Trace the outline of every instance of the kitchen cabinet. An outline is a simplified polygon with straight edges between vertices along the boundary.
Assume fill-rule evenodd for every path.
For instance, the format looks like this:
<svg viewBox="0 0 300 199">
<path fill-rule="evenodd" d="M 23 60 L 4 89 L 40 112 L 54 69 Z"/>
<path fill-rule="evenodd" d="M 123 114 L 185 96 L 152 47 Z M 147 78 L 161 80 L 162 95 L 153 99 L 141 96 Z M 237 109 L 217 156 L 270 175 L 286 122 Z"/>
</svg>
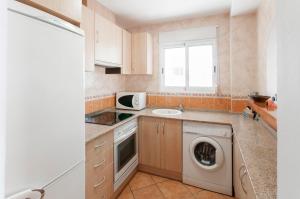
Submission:
<svg viewBox="0 0 300 199">
<path fill-rule="evenodd" d="M 86 144 L 86 199 L 94 199 L 99 198 L 108 199 L 112 198 L 113 194 L 113 132 L 111 131 L 91 141 Z"/>
<path fill-rule="evenodd" d="M 131 74 L 152 74 L 153 62 L 153 42 L 152 37 L 149 33 L 145 32 L 141 32 L 143 33 L 132 33 L 132 69 Z"/>
<path fill-rule="evenodd" d="M 131 42 L 132 42 L 131 35 L 132 34 L 125 30 L 123 30 L 123 61 L 122 70 L 122 74 L 131 74 Z"/>
<path fill-rule="evenodd" d="M 94 41 L 94 14 L 93 10 L 90 9 L 84 6 L 82 6 L 82 18 L 80 26 L 84 31 L 85 33 L 85 71 L 94 71 L 95 67 L 95 55 L 94 46 L 95 48 Z"/>
<path fill-rule="evenodd" d="M 106 66 L 111 67 L 121 67 L 122 65 L 122 40 L 123 38 L 122 29 L 110 21 L 106 19 L 98 14 L 95 13 L 95 64 L 98 65 Z"/>
<path fill-rule="evenodd" d="M 149 117 L 140 117 L 139 132 L 139 162 L 140 164 L 139 169 L 144 171 L 171 178 L 180 180 L 182 173 L 182 121 L 178 120 L 166 119 L 155 118 Z"/>
<path fill-rule="evenodd" d="M 151 118 L 144 117 L 140 119 L 140 122 L 139 127 L 140 125 L 139 134 L 139 158 L 140 164 L 141 164 L 157 168 L 160 168 L 160 125 L 159 120 L 155 118 Z"/>
<path fill-rule="evenodd" d="M 182 155 L 181 157 L 182 151 L 182 122 L 178 120 L 175 120 L 165 119 L 160 122 L 162 122 L 161 145 L 161 168 L 165 170 L 176 172 L 181 172 L 182 170 Z"/>
<path fill-rule="evenodd" d="M 234 173 L 233 175 L 233 179 L 235 194 L 235 198 L 242 199 L 255 199 L 256 197 L 252 186 L 250 180 L 246 167 L 241 154 L 239 146 L 235 137 L 234 138 L 234 149 L 233 156 L 234 154 L 233 161 L 233 169 Z"/>
<path fill-rule="evenodd" d="M 82 1 L 80 0 L 17 0 L 19 1 L 26 4 L 49 13 L 72 23 L 76 25 L 79 25 L 81 20 L 81 9 Z"/>
</svg>

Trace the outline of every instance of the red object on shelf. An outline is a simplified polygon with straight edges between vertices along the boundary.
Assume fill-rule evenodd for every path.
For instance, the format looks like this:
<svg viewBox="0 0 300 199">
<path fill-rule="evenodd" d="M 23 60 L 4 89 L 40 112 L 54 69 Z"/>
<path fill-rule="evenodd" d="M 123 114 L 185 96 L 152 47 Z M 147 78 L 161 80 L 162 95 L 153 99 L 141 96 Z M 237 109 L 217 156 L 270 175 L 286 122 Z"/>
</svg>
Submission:
<svg viewBox="0 0 300 199">
<path fill-rule="evenodd" d="M 267 110 L 269 111 L 273 111 L 277 109 L 277 105 L 272 99 L 268 99 L 270 100 L 267 100 Z"/>
</svg>

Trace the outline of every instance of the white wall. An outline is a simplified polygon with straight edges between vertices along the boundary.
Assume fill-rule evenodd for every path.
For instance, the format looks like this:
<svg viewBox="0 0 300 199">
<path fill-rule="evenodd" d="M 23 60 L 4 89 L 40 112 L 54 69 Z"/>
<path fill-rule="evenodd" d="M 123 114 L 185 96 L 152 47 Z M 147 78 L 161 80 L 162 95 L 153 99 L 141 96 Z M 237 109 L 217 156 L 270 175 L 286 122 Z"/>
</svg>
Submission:
<svg viewBox="0 0 300 199">
<path fill-rule="evenodd" d="M 277 63 L 277 35 L 275 23 L 273 23 L 272 26 L 269 38 L 268 39 L 267 44 L 266 67 L 266 86 L 267 95 L 274 96 L 276 93 L 277 95 L 277 75 L 278 77 L 277 68 L 278 68 Z"/>
<path fill-rule="evenodd" d="M 300 14 L 299 10 L 300 6 L 300 1 L 296 0 L 277 0 L 276 3 L 277 10 L 278 44 L 278 101 L 279 105 L 278 114 L 278 199 L 300 199 L 300 193 L 299 182 L 300 176 L 300 121 L 299 117 L 300 113 L 300 35 Z"/>
<path fill-rule="evenodd" d="M 4 45 L 6 40 L 5 38 L 6 34 L 6 1 L 0 1 L 0 54 L 0 111 L 0 163 L 0 199 L 4 198 L 4 160 L 5 154 L 4 156 L 5 142 L 5 93 L 5 89 L 6 85 L 5 84 L 5 75 L 6 61 L 5 63 L 6 55 L 5 53 L 6 49 L 6 45 Z"/>
</svg>

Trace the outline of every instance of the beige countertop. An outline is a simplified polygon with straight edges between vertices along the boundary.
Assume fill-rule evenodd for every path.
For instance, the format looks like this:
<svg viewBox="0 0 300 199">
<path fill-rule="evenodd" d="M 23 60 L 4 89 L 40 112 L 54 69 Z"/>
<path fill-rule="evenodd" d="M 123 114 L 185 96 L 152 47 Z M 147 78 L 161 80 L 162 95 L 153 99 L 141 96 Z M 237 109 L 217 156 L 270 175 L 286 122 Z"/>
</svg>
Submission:
<svg viewBox="0 0 300 199">
<path fill-rule="evenodd" d="M 246 118 L 239 114 L 223 113 L 218 112 L 186 111 L 183 114 L 175 116 L 166 116 L 156 115 L 152 113 L 152 109 L 146 109 L 141 111 L 123 111 L 126 112 L 130 112 L 135 114 L 134 116 L 113 126 L 109 126 L 92 124 L 86 124 L 85 130 L 86 136 L 86 143 L 101 135 L 106 133 L 131 120 L 140 116 L 145 116 L 165 118 L 192 121 L 226 124 L 232 125 L 235 137 L 240 149 L 257 199 L 272 199 L 276 198 L 277 186 L 277 143 L 276 134 L 259 122 Z"/>
</svg>

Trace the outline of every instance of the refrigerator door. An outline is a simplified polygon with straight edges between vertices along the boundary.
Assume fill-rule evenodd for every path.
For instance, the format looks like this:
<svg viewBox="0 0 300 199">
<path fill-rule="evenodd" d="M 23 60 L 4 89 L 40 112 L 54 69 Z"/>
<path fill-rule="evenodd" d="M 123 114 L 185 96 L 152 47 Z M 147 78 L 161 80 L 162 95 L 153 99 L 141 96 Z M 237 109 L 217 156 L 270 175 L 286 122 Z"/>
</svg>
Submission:
<svg viewBox="0 0 300 199">
<path fill-rule="evenodd" d="M 44 199 L 84 199 L 85 197 L 85 187 L 83 183 L 85 182 L 85 173 L 84 171 L 85 165 L 84 161 L 83 161 L 73 169 L 60 178 L 50 185 L 45 188 L 45 195 Z"/>
<path fill-rule="evenodd" d="M 12 0 L 8 12 L 8 38 L 7 99 L 6 178 L 6 196 L 31 188 L 42 188 L 84 160 L 85 139 L 84 134 L 84 86 L 83 82 L 84 72 L 84 38 L 79 30 L 61 20 Z M 76 193 L 82 190 L 67 186 Z M 84 188 L 84 180 L 79 182 Z M 61 198 L 69 198 L 62 195 Z"/>
</svg>

